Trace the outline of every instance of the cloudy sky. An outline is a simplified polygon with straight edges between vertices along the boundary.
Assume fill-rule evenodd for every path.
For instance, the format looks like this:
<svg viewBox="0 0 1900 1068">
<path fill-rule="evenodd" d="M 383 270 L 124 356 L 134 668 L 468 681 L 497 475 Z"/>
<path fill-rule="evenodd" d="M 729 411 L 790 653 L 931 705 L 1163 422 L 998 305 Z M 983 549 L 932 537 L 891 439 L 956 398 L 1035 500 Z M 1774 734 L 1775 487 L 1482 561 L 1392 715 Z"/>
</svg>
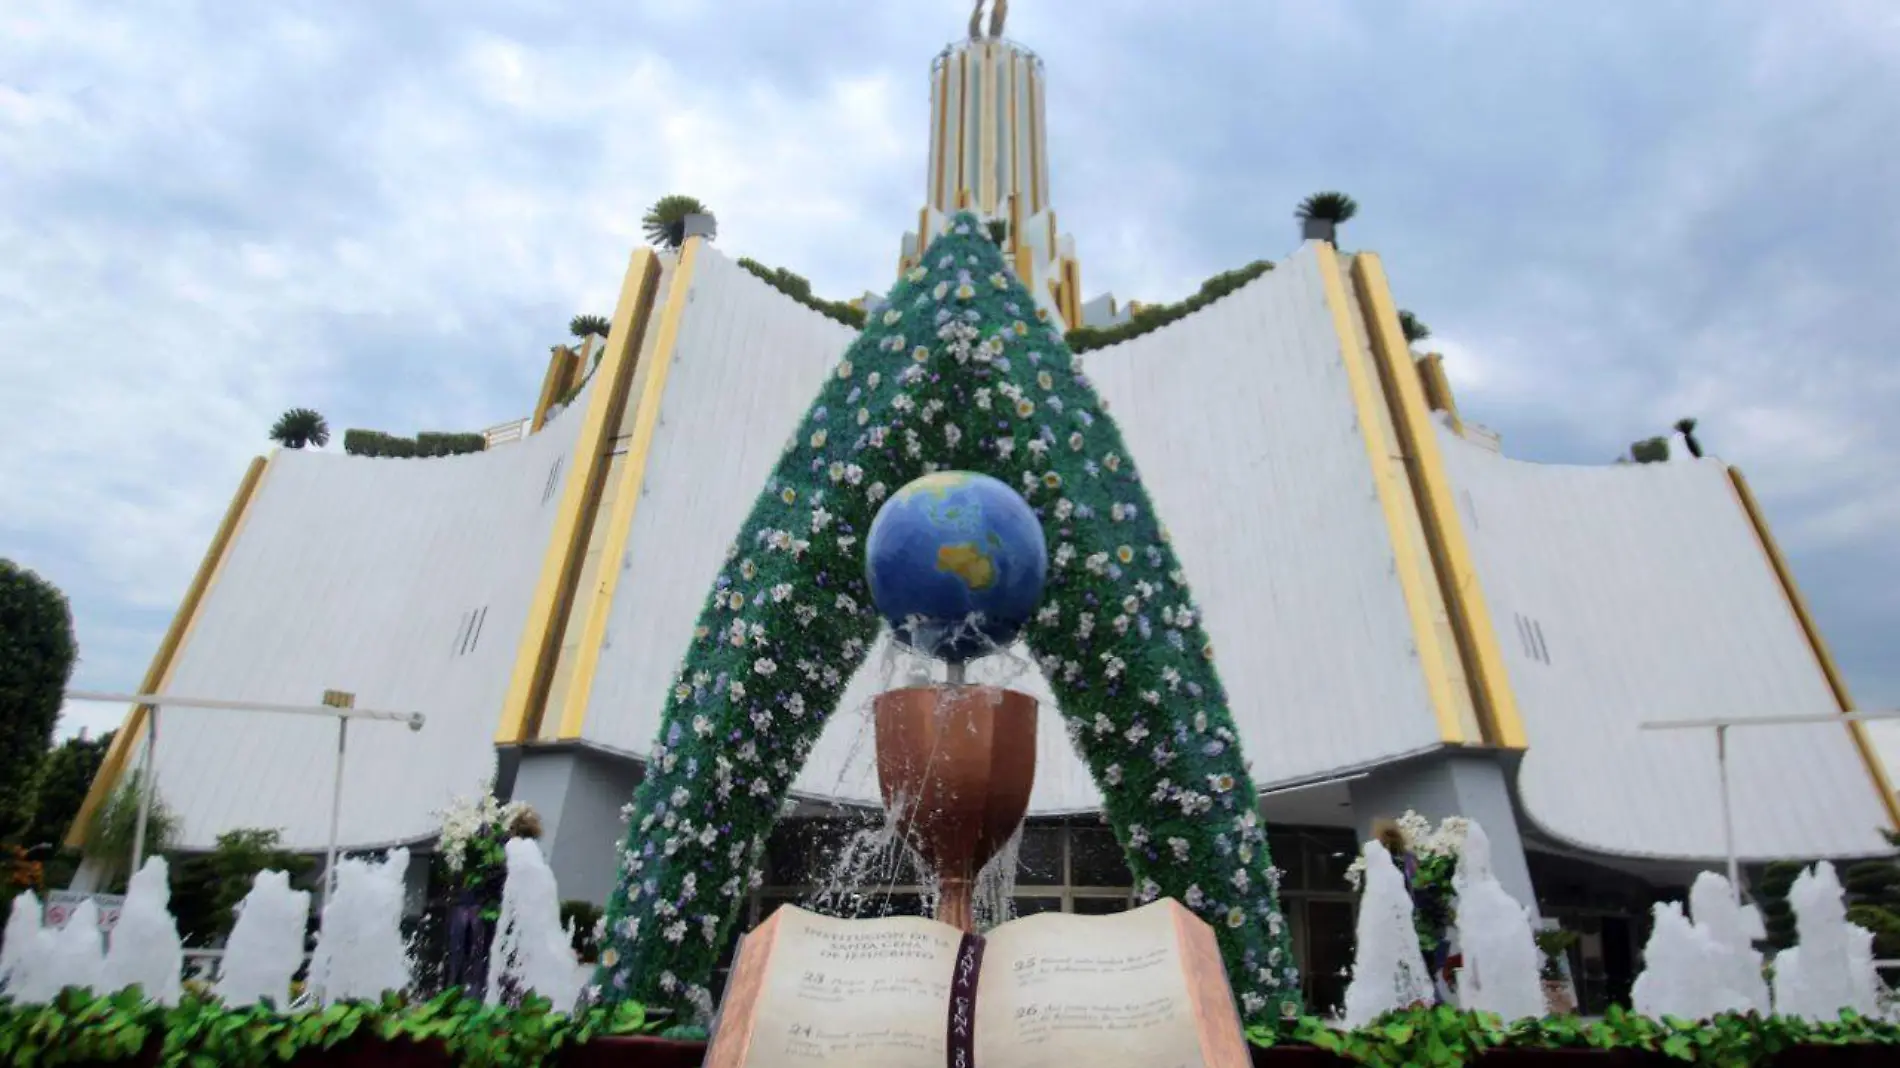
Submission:
<svg viewBox="0 0 1900 1068">
<path fill-rule="evenodd" d="M 885 287 L 924 192 L 929 60 L 967 21 L 963 0 L 402 0 L 248 3 L 9 1 L 0 6 L 0 472 L 0 552 L 43 572 L 73 599 L 86 688 L 135 687 L 245 466 L 285 407 L 314 406 L 343 427 L 478 429 L 528 413 L 551 345 L 573 312 L 608 312 L 645 205 L 670 191 L 697 194 L 718 212 L 722 248 L 799 271 L 837 298 Z M 1364 206 L 1347 243 L 1383 253 L 1401 301 L 1433 326 L 1465 414 L 1501 431 L 1512 455 L 1550 462 L 1601 462 L 1692 413 L 1710 450 L 1748 471 L 1863 705 L 1900 706 L 1900 259 L 1900 6 L 1886 0 L 1284 2 L 1016 0 L 1009 31 L 1046 58 L 1055 204 L 1083 255 L 1085 289 L 1152 301 L 1181 298 L 1209 274 L 1294 248 L 1293 203 L 1316 188 L 1348 189 Z M 74 709 L 64 727 L 113 725 L 122 709 Z"/>
</svg>

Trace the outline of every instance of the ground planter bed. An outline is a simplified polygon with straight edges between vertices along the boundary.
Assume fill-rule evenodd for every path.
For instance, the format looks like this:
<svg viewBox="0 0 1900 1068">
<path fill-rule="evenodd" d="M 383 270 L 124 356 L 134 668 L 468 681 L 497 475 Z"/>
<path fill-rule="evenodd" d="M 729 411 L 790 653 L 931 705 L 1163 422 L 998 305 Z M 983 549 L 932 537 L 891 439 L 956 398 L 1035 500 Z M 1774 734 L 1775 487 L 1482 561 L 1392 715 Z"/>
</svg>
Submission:
<svg viewBox="0 0 1900 1068">
<path fill-rule="evenodd" d="M 132 991 L 102 999 L 70 991 L 53 1005 L 0 1006 L 0 1068 L 113 1065 L 135 1068 L 526 1068 L 695 1068 L 705 1059 L 704 1031 L 676 1028 L 632 1004 L 569 1015 L 550 1013 L 543 1002 L 518 1008 L 492 1007 L 451 995 L 414 1003 L 396 997 L 288 1014 L 265 1007 L 233 1009 L 195 997 L 172 1009 L 151 1005 Z M 1362 1029 L 1343 1032 L 1311 1017 L 1248 1032 L 1252 1063 L 1259 1068 L 1324 1068 L 1340 1065 L 1512 1068 L 1601 1068 L 1701 1064 L 1740 1068 L 1854 1068 L 1900 1064 L 1900 1025 L 1848 1016 L 1822 1026 L 1777 1017 L 1723 1017 L 1711 1022 L 1656 1021 L 1613 1009 L 1601 1020 L 1554 1017 L 1502 1026 L 1493 1018 L 1440 1007 L 1391 1014 Z"/>
</svg>

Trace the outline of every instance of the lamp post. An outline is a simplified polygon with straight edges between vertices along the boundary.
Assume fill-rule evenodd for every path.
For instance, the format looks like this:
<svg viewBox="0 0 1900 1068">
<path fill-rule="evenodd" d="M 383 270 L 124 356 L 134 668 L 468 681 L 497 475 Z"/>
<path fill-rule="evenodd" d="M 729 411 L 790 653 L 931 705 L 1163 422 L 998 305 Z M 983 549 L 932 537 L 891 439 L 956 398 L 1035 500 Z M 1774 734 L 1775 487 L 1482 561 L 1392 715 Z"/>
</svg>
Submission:
<svg viewBox="0 0 1900 1068">
<path fill-rule="evenodd" d="M 1696 720 L 1647 722 L 1639 726 L 1644 731 L 1666 730 L 1707 729 L 1715 731 L 1721 818 L 1723 826 L 1727 873 L 1732 893 L 1740 900 L 1739 864 L 1735 842 L 1727 755 L 1727 735 L 1730 728 L 1748 727 L 1838 724 L 1900 720 L 1900 711 L 1807 714 L 1748 718 L 1732 717 Z"/>
<path fill-rule="evenodd" d="M 333 781 L 331 815 L 322 900 L 326 903 L 336 864 L 343 771 L 349 720 L 356 719 L 406 723 L 412 731 L 421 731 L 426 719 L 421 712 L 400 712 L 353 708 L 355 695 L 326 690 L 323 704 L 312 706 L 183 697 L 155 694 L 126 694 L 68 690 L 64 696 L 70 700 L 124 703 L 147 707 L 148 717 L 144 751 L 141 756 L 140 794 L 131 857 L 131 871 L 136 874 L 143 860 L 144 840 L 155 789 L 155 749 L 159 708 L 164 707 L 325 716 L 338 720 L 337 764 Z"/>
</svg>

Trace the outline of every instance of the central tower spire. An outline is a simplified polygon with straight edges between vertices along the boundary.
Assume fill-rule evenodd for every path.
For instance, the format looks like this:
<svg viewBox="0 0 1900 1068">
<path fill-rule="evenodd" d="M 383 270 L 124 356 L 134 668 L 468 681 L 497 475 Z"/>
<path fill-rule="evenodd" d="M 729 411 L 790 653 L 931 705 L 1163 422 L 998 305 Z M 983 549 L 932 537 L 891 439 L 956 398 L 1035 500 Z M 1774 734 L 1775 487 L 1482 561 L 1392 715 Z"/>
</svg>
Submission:
<svg viewBox="0 0 1900 1068">
<path fill-rule="evenodd" d="M 932 238 L 943 232 L 950 216 L 962 209 L 1006 226 L 1005 257 L 1040 303 L 1070 328 L 1082 324 L 1079 268 L 1070 237 L 1058 234 L 1051 202 L 1046 134 L 1043 62 L 1031 50 L 1002 37 L 1008 0 L 993 0 L 987 36 L 982 33 L 983 1 L 978 0 L 971 15 L 969 37 L 946 47 L 934 60 L 931 73 L 931 134 L 926 198 L 917 232 L 904 235 L 899 272 L 916 265 Z"/>
</svg>

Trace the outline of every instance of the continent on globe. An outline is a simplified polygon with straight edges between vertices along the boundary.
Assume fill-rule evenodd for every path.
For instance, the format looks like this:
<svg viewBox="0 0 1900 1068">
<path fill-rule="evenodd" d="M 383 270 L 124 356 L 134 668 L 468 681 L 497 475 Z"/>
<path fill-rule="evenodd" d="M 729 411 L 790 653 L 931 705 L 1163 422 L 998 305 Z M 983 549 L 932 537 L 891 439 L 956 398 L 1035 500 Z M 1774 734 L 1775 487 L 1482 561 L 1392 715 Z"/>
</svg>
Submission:
<svg viewBox="0 0 1900 1068">
<path fill-rule="evenodd" d="M 999 650 L 1012 643 L 1039 606 L 1047 573 L 1047 547 L 1041 524 L 1027 502 L 1009 486 L 989 476 L 967 472 L 938 472 L 917 479 L 897 491 L 877 512 L 866 540 L 866 574 L 875 603 L 899 642 L 927 655 L 958 663 Z"/>
<path fill-rule="evenodd" d="M 983 590 L 990 587 L 994 580 L 994 566 L 981 548 L 971 543 L 939 547 L 937 565 L 940 570 L 956 574 L 973 590 Z"/>
</svg>

